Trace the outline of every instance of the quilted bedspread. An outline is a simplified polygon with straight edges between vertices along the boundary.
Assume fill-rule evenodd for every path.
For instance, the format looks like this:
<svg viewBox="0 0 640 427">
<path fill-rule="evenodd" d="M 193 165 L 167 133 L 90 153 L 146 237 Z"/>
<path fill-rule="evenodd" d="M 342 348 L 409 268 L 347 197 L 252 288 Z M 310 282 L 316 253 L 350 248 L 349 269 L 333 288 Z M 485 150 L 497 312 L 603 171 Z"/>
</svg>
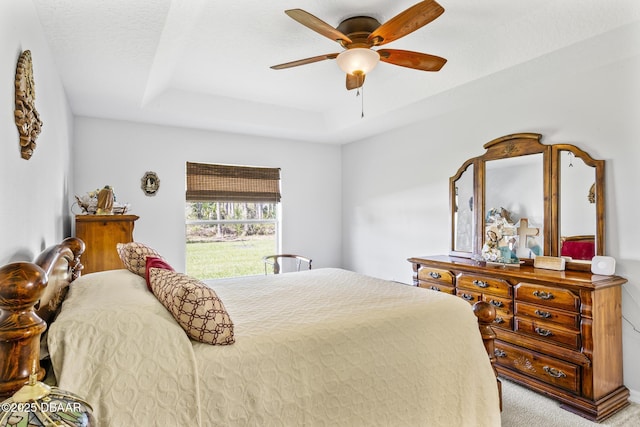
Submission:
<svg viewBox="0 0 640 427">
<path fill-rule="evenodd" d="M 235 345 L 215 346 L 190 341 L 165 308 L 147 290 L 143 279 L 123 269 L 83 276 L 74 283 L 60 315 L 49 331 L 49 348 L 60 387 L 85 397 L 93 406 L 101 426 L 147 425 L 178 426 L 500 426 L 500 417 L 496 382 L 478 331 L 476 319 L 468 303 L 453 296 L 369 277 L 338 269 L 319 269 L 305 272 L 209 281 L 222 300 L 235 324 Z"/>
</svg>

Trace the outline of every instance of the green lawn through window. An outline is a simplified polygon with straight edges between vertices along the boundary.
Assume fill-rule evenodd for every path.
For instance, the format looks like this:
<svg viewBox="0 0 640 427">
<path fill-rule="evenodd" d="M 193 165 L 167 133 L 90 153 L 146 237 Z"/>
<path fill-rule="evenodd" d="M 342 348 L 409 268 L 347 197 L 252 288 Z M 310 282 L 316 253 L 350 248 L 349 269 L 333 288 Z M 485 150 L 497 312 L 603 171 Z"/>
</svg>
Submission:
<svg viewBox="0 0 640 427">
<path fill-rule="evenodd" d="M 264 265 L 262 261 L 263 256 L 275 253 L 275 236 L 253 236 L 236 240 L 190 243 L 186 243 L 186 270 L 188 275 L 201 279 L 206 279 L 230 277 L 264 274 Z"/>
</svg>

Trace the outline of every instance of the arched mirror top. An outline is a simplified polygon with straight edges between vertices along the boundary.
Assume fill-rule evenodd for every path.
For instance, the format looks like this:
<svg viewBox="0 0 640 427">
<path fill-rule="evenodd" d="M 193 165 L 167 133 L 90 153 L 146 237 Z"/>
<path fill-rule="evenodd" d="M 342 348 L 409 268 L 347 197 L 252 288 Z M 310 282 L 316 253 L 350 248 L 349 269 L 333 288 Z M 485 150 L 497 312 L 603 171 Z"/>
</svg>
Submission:
<svg viewBox="0 0 640 427">
<path fill-rule="evenodd" d="M 548 151 L 549 146 L 545 145 L 540 142 L 541 134 L 533 133 L 521 133 L 517 134 L 507 135 L 493 140 L 487 143 L 482 147 L 486 149 L 486 153 L 479 157 L 483 160 L 491 160 L 522 156 L 539 153 L 544 153 Z"/>
<path fill-rule="evenodd" d="M 473 158 L 472 158 L 463 163 L 463 164 L 458 170 L 455 175 L 453 175 L 450 179 L 451 182 L 454 182 L 458 180 L 469 168 L 474 163 L 475 159 Z"/>
<path fill-rule="evenodd" d="M 480 156 L 466 160 L 450 179 L 451 241 L 451 255 L 488 259 L 482 254 L 492 242 L 488 240 L 488 232 L 498 227 L 501 241 L 495 245 L 503 263 L 508 258 L 515 262 L 521 258 L 529 259 L 537 255 L 567 256 L 568 247 L 581 247 L 587 251 L 578 258 L 580 262 L 589 262 L 593 255 L 604 255 L 604 161 L 594 159 L 586 152 L 571 144 L 546 145 L 541 143 L 542 135 L 535 133 L 521 133 L 499 137 L 483 145 L 486 152 Z"/>
</svg>

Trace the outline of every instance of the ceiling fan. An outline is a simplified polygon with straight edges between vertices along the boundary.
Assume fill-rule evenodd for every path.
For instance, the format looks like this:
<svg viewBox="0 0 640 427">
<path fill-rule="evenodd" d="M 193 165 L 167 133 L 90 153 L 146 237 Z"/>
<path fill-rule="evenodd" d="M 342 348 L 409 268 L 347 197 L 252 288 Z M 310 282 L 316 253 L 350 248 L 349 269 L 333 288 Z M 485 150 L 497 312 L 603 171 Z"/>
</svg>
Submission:
<svg viewBox="0 0 640 427">
<path fill-rule="evenodd" d="M 383 49 L 373 50 L 372 47 L 380 46 L 401 38 L 434 20 L 444 12 L 444 8 L 433 0 L 425 0 L 410 7 L 383 24 L 374 18 L 366 16 L 358 16 L 346 19 L 335 28 L 311 14 L 301 9 L 291 9 L 284 12 L 294 20 L 326 37 L 339 43 L 345 50 L 340 53 L 331 53 L 271 66 L 272 69 L 279 70 L 335 58 L 340 67 L 346 74 L 346 86 L 348 90 L 361 87 L 364 83 L 365 75 L 375 67 L 379 61 L 424 71 L 439 71 L 447 60 L 437 56 L 411 51 L 392 49 Z"/>
</svg>

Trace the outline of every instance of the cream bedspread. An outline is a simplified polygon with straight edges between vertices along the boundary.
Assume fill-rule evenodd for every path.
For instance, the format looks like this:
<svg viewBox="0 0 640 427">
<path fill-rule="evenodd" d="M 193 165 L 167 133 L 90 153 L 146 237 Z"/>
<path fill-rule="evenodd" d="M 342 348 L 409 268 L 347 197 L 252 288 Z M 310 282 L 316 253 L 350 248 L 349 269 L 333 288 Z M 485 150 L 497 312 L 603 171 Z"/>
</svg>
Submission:
<svg viewBox="0 0 640 427">
<path fill-rule="evenodd" d="M 102 425 L 120 426 L 137 424 L 132 418 L 145 420 L 137 425 L 278 426 L 500 426 L 496 383 L 469 304 L 456 297 L 368 277 L 337 269 L 319 269 L 301 273 L 222 280 L 209 282 L 223 301 L 235 325 L 236 343 L 231 346 L 213 346 L 189 341 L 168 312 L 147 290 L 143 279 L 125 270 L 90 274 L 74 283 L 61 313 L 49 332 L 49 347 L 60 387 L 86 397 L 92 404 Z"/>
</svg>

